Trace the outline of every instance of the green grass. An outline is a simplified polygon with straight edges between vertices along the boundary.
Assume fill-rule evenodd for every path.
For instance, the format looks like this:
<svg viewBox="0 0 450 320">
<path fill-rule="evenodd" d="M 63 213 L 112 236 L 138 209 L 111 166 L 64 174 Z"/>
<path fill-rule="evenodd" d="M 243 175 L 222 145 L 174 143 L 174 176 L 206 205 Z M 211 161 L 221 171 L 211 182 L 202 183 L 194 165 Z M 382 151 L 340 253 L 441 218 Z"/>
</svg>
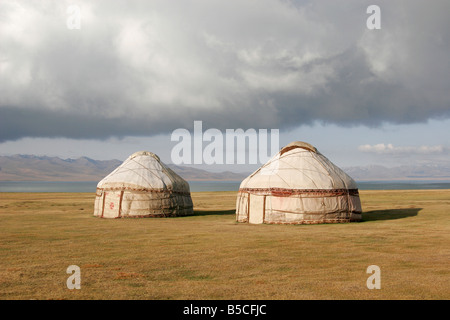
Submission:
<svg viewBox="0 0 450 320">
<path fill-rule="evenodd" d="M 262 299 L 450 299 L 450 293 L 450 191 L 446 190 L 412 191 L 362 191 L 363 221 L 358 223 L 317 225 L 253 225 L 236 223 L 234 213 L 236 192 L 214 192 L 192 193 L 196 215 L 190 217 L 134 219 L 101 219 L 93 217 L 94 194 L 52 193 L 0 193 L 0 299 Z M 368 290 L 366 268 L 373 263 L 381 268 L 381 290 Z M 68 265 L 78 265 L 81 269 L 81 290 L 69 290 L 66 285 Z"/>
</svg>

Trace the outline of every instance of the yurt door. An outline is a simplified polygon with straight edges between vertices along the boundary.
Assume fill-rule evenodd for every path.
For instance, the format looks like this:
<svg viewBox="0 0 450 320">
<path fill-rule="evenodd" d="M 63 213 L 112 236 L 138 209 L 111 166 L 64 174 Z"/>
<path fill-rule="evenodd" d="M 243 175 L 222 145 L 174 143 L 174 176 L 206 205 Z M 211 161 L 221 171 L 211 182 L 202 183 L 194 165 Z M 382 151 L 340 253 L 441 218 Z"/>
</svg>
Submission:
<svg viewBox="0 0 450 320">
<path fill-rule="evenodd" d="M 249 196 L 249 223 L 256 224 L 262 224 L 264 221 L 265 200 L 265 196 L 260 196 L 252 194 L 250 195 Z"/>
<path fill-rule="evenodd" d="M 102 217 L 109 218 L 113 218 L 118 217 L 120 212 L 121 192 L 117 192 L 109 191 L 108 192 L 104 192 L 104 197 L 105 197 Z"/>
</svg>

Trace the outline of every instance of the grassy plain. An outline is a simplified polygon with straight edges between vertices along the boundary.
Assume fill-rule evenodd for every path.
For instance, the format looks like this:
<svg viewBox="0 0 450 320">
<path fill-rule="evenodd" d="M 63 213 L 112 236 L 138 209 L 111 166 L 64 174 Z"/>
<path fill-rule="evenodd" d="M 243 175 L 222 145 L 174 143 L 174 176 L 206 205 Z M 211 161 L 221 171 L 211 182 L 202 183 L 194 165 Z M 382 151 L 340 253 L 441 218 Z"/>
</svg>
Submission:
<svg viewBox="0 0 450 320">
<path fill-rule="evenodd" d="M 314 225 L 253 225 L 236 223 L 234 213 L 236 192 L 204 192 L 192 193 L 195 211 L 195 216 L 163 219 L 101 219 L 92 217 L 94 194 L 80 193 L 0 193 L 0 299 L 213 299 L 268 299 L 272 300 L 329 299 L 450 299 L 450 190 L 399 190 L 395 191 L 360 191 L 363 208 L 363 221 L 358 223 Z M 69 290 L 65 284 L 69 275 L 65 271 L 70 264 L 81 267 L 81 290 Z M 368 265 L 378 265 L 381 270 L 381 290 L 369 290 L 366 285 Z"/>
</svg>

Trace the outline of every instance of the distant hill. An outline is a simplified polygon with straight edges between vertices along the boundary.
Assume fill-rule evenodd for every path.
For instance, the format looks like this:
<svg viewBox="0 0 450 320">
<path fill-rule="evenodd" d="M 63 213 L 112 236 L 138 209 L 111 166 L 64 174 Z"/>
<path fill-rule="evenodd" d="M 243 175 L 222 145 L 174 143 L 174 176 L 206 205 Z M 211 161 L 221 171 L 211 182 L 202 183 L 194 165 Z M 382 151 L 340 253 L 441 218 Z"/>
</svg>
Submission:
<svg viewBox="0 0 450 320">
<path fill-rule="evenodd" d="M 39 156 L 29 155 L 15 155 L 11 156 L 0 156 L 0 181 L 98 181 L 104 177 L 120 165 L 123 162 L 119 160 L 94 160 L 86 157 L 82 157 L 77 159 L 62 159 L 58 157 Z M 223 172 L 217 173 L 199 169 L 168 164 L 168 166 L 186 180 L 211 180 L 220 180 L 227 181 L 244 179 L 248 174 L 235 173 L 231 172 Z"/>
<path fill-rule="evenodd" d="M 0 181 L 99 181 L 123 162 L 119 160 L 94 160 L 86 157 L 82 157 L 77 159 L 62 159 L 58 157 L 39 156 L 29 155 L 15 155 L 11 156 L 0 156 Z M 358 181 L 369 180 L 450 180 L 450 165 L 440 165 L 400 166 L 392 168 L 376 165 L 363 166 L 343 168 L 352 178 Z M 216 172 L 210 172 L 205 170 L 182 166 L 168 164 L 168 166 L 186 180 L 191 181 L 198 181 L 202 180 L 207 181 L 240 181 L 247 177 L 250 173 Z"/>
<path fill-rule="evenodd" d="M 86 157 L 82 157 L 77 159 L 62 159 L 58 157 L 39 156 L 29 155 L 15 155 L 11 156 L 0 156 L 0 180 L 17 181 L 95 181 L 109 173 L 122 163 L 118 160 L 97 161 Z"/>
<path fill-rule="evenodd" d="M 186 180 L 191 181 L 239 181 L 244 179 L 251 173 L 236 173 L 228 171 L 222 172 L 210 172 L 205 170 L 182 166 L 178 166 L 173 164 L 167 164 L 167 166 L 173 170 L 182 177 Z"/>
<path fill-rule="evenodd" d="M 384 180 L 450 180 L 450 164 L 448 165 L 406 165 L 390 168 L 379 165 L 361 166 L 344 168 L 342 169 L 355 180 L 359 181 L 366 180 L 373 180 L 371 181 Z"/>
</svg>

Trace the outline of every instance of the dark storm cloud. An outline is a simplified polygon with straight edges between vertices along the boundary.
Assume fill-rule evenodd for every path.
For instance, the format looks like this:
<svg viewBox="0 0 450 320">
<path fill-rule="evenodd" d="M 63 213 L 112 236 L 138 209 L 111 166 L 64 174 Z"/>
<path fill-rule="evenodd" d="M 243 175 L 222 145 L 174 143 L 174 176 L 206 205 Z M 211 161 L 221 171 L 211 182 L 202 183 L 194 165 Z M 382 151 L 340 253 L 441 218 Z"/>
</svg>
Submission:
<svg viewBox="0 0 450 320">
<path fill-rule="evenodd" d="M 151 135 L 162 129 L 161 127 L 149 126 L 144 119 L 112 118 L 93 117 L 87 114 L 77 114 L 66 112 L 54 112 L 47 110 L 40 110 L 9 108 L 2 108 L 0 111 L 0 133 L 1 141 L 12 140 L 25 136 L 35 136 L 37 132 L 40 137 L 71 137 L 77 139 L 84 139 L 93 137 L 100 138 L 107 138 L 111 136 L 120 137 L 126 135 Z"/>
<path fill-rule="evenodd" d="M 447 17 L 450 7 L 449 1 L 433 1 L 432 5 L 422 1 L 380 1 L 382 30 L 367 30 L 366 25 L 368 2 L 354 1 L 289 2 L 272 0 L 250 1 L 206 1 L 135 1 L 129 6 L 126 2 L 82 1 L 77 2 L 81 10 L 81 30 L 69 30 L 66 25 L 68 3 L 48 2 L 2 1 L 0 8 L 0 141 L 13 140 L 28 136 L 39 137 L 100 138 L 167 133 L 177 128 L 192 128 L 194 120 L 204 120 L 204 128 L 290 128 L 319 121 L 341 125 L 359 125 L 376 126 L 384 122 L 411 123 L 450 116 L 450 97 L 448 87 L 450 80 L 450 23 Z"/>
</svg>

